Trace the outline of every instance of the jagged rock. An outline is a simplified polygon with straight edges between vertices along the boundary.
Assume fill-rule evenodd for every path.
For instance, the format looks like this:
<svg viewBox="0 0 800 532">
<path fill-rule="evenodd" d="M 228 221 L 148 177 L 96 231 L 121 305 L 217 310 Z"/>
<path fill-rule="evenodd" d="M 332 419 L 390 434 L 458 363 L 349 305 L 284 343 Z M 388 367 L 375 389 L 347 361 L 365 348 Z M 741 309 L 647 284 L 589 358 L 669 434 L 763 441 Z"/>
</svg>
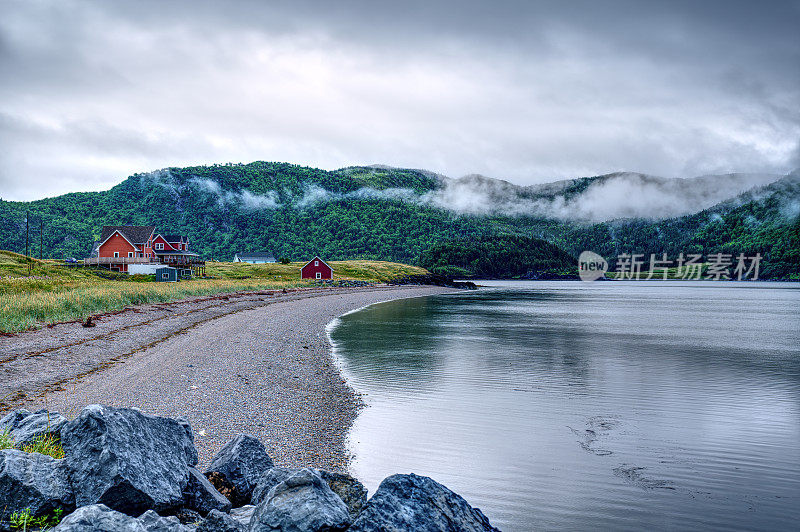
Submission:
<svg viewBox="0 0 800 532">
<path fill-rule="evenodd" d="M 78 417 L 62 429 L 62 444 L 78 506 L 100 503 L 129 515 L 138 515 L 149 509 L 160 511 L 176 509 L 183 505 L 184 492 L 189 480 L 188 467 L 197 465 L 197 452 L 194 446 L 191 430 L 186 422 L 148 415 L 137 410 L 96 405 L 92 405 L 85 408 Z"/>
<path fill-rule="evenodd" d="M 231 494 L 230 498 L 235 508 L 249 503 L 253 491 L 263 473 L 273 467 L 273 462 L 266 452 L 264 445 L 254 437 L 244 434 L 240 434 L 223 447 L 213 459 L 206 473 L 207 477 L 216 472 L 223 476 L 229 486 L 214 486 L 221 492 L 230 486 Z"/>
<path fill-rule="evenodd" d="M 367 501 L 367 491 L 363 484 L 354 478 L 344 474 L 317 469 L 310 469 L 324 480 L 335 494 L 341 498 L 348 508 L 349 512 L 353 518 L 358 515 Z M 300 470 L 296 469 L 273 467 L 262 475 L 251 497 L 251 501 L 254 505 L 262 502 L 270 490 L 276 485 Z"/>
<path fill-rule="evenodd" d="M 300 469 L 295 469 L 279 467 L 273 467 L 262 474 L 251 496 L 251 504 L 257 505 L 264 501 L 272 488 L 283 481 L 300 471 Z"/>
<path fill-rule="evenodd" d="M 14 446 L 19 449 L 31 443 L 39 437 L 51 435 L 59 438 L 63 426 L 69 421 L 58 413 L 42 410 L 32 413 L 25 409 L 21 409 L 10 413 L 0 419 L 0 433 L 9 430 Z"/>
<path fill-rule="evenodd" d="M 167 517 L 163 517 L 151 510 L 148 510 L 137 519 L 145 528 L 149 532 L 189 532 L 189 529 L 181 524 L 178 518 L 173 516 Z"/>
<path fill-rule="evenodd" d="M 427 477 L 409 474 L 391 476 L 385 479 L 354 522 L 349 530 L 353 532 L 387 532 L 414 530 L 434 532 L 457 531 L 471 532 L 496 531 L 484 514 L 478 508 L 473 508 L 461 497 L 444 486 Z"/>
<path fill-rule="evenodd" d="M 315 470 L 337 496 L 339 496 L 348 508 L 351 517 L 355 518 L 361 511 L 366 504 L 368 491 L 360 481 L 348 475 L 324 470 Z"/>
<path fill-rule="evenodd" d="M 227 514 L 216 510 L 211 510 L 205 520 L 201 523 L 197 529 L 197 532 L 247 532 L 247 527 Z"/>
<path fill-rule="evenodd" d="M 203 516 L 198 512 L 194 510 L 187 508 L 181 508 L 180 510 L 176 511 L 175 515 L 182 524 L 187 525 L 197 525 L 203 520 Z"/>
<path fill-rule="evenodd" d="M 145 525 L 138 520 L 125 514 L 113 510 L 102 504 L 95 504 L 81 507 L 63 519 L 53 532 L 149 532 Z"/>
<path fill-rule="evenodd" d="M 21 421 L 32 414 L 28 409 L 19 409 L 9 413 L 0 420 L 0 432 L 3 432 L 7 430 L 11 431 L 12 430 L 21 423 Z"/>
<path fill-rule="evenodd" d="M 2 514 L 8 514 L 29 508 L 33 517 L 49 514 L 59 507 L 67 512 L 74 508 L 74 497 L 66 466 L 63 460 L 59 460 L 37 453 L 27 453 L 14 449 L 0 450 L 0 518 L 6 517 Z"/>
<path fill-rule="evenodd" d="M 151 510 L 144 513 L 138 519 L 120 512 L 113 510 L 102 504 L 95 504 L 82 507 L 65 517 L 52 532 L 189 532 L 190 529 L 180 524 L 176 517 L 163 517 Z"/>
<path fill-rule="evenodd" d="M 241 524 L 247 529 L 249 529 L 255 507 L 254 505 L 246 505 L 241 507 L 232 509 L 229 515 L 235 520 Z"/>
<path fill-rule="evenodd" d="M 196 468 L 188 467 L 189 475 L 189 479 L 186 487 L 184 491 L 184 498 L 186 507 L 205 515 L 212 510 L 218 510 L 224 512 L 228 512 L 232 507 L 231 502 L 214 487 L 205 476 L 200 473 Z"/>
<path fill-rule="evenodd" d="M 271 488 L 260 504 L 255 509 L 250 526 L 251 532 L 270 532 L 274 531 L 291 532 L 310 532 L 317 531 L 336 532 L 346 530 L 351 521 L 347 506 L 316 473 L 309 469 L 302 469 Z"/>
</svg>

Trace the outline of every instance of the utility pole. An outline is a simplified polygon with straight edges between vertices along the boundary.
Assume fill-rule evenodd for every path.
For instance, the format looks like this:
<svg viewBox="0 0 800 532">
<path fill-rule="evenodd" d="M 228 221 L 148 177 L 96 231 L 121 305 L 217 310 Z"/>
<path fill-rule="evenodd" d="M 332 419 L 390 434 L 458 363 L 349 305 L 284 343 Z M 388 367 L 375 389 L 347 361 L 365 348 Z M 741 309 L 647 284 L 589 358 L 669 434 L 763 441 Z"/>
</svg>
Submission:
<svg viewBox="0 0 800 532">
<path fill-rule="evenodd" d="M 26 211 L 26 254 L 25 252 L 28 274 L 30 275 L 32 267 L 29 255 L 29 215 Z"/>
</svg>

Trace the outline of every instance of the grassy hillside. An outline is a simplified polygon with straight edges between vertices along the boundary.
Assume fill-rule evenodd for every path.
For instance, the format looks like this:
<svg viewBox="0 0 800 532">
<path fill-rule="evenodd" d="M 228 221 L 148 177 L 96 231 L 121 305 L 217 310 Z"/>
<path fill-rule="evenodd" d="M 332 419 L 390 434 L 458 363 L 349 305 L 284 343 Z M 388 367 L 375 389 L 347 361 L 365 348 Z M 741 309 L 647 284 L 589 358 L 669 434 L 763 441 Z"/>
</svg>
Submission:
<svg viewBox="0 0 800 532">
<path fill-rule="evenodd" d="M 192 297 L 249 290 L 275 289 L 315 285 L 314 281 L 302 281 L 298 278 L 302 263 L 268 265 L 254 265 L 238 263 L 207 263 L 207 273 L 214 279 L 198 279 L 176 283 L 137 282 L 136 277 L 88 268 L 67 268 L 53 261 L 31 261 L 33 268 L 29 276 L 26 257 L 12 252 L 0 251 L 0 332 L 14 332 L 50 323 L 80 319 L 92 314 L 118 310 L 131 305 L 171 301 Z M 380 282 L 404 275 L 428 273 L 421 268 L 395 263 L 372 261 L 331 262 L 334 272 L 334 279 L 349 279 Z"/>
<path fill-rule="evenodd" d="M 25 248 L 25 214 L 30 214 L 31 255 L 39 256 L 40 222 L 44 224 L 43 257 L 85 257 L 103 225 L 154 224 L 162 231 L 188 234 L 193 248 L 207 258 L 229 261 L 235 252 L 268 251 L 300 262 L 318 253 L 327 260 L 367 259 L 419 264 L 425 252 L 443 246 L 490 240 L 505 235 L 542 239 L 574 256 L 589 248 L 611 260 L 621 253 L 665 253 L 674 258 L 680 253 L 761 253 L 764 258 L 762 276 L 776 278 L 800 277 L 800 177 L 796 174 L 698 213 L 662 220 L 626 219 L 600 223 L 578 222 L 532 215 L 523 209 L 503 216 L 494 211 L 481 214 L 449 203 L 444 179 L 429 172 L 405 169 L 357 167 L 328 171 L 281 163 L 258 162 L 171 169 L 132 176 L 107 192 L 70 194 L 27 203 L 0 201 L 0 248 L 22 252 Z M 617 178 L 617 174 L 523 187 L 477 175 L 457 181 L 472 191 L 481 190 L 500 204 L 508 195 L 516 201 L 568 205 L 591 188 Z M 559 260 L 555 250 L 549 258 Z"/>
<path fill-rule="evenodd" d="M 487 233 L 486 227 L 448 212 L 369 196 L 369 191 L 386 191 L 402 185 L 404 190 L 422 193 L 437 186 L 437 178 L 423 171 L 350 168 L 332 172 L 286 164 L 254 163 L 246 165 L 221 165 L 205 167 L 174 168 L 169 171 L 135 175 L 106 192 L 70 194 L 27 203 L 0 201 L 0 248 L 23 252 L 25 248 L 25 213 L 30 213 L 33 256 L 39 256 L 39 223 L 44 222 L 44 257 L 85 257 L 103 225 L 154 225 L 161 231 L 188 235 L 194 249 L 206 257 L 222 261 L 231 259 L 236 252 L 267 251 L 299 261 L 320 253 L 327 261 L 357 258 L 411 262 L 434 241 Z"/>
</svg>

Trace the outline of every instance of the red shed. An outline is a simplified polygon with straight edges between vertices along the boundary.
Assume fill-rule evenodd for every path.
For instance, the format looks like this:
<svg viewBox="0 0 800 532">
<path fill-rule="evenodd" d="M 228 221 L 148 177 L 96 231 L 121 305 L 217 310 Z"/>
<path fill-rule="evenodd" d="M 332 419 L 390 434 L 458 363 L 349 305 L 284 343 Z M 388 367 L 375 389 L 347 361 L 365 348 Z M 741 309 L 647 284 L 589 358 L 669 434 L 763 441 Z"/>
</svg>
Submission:
<svg viewBox="0 0 800 532">
<path fill-rule="evenodd" d="M 301 279 L 332 279 L 333 269 L 318 256 L 315 256 L 312 260 L 305 264 L 301 269 Z"/>
</svg>

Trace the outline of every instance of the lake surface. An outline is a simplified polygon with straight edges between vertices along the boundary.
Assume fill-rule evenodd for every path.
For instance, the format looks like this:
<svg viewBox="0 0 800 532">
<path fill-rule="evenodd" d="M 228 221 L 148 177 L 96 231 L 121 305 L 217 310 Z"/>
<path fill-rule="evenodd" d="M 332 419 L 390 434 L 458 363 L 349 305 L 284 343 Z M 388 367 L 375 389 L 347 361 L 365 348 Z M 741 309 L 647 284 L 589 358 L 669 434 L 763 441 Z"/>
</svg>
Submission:
<svg viewBox="0 0 800 532">
<path fill-rule="evenodd" d="M 350 448 L 355 457 L 352 471 L 373 493 L 382 478 L 397 472 L 413 472 L 433 477 L 481 509 L 502 530 L 687 529 L 797 530 L 800 522 L 800 284 L 709 282 L 485 282 L 489 287 L 473 292 L 396 301 L 377 305 L 343 316 L 328 327 L 334 351 L 349 381 L 368 403 L 351 430 Z"/>
</svg>

